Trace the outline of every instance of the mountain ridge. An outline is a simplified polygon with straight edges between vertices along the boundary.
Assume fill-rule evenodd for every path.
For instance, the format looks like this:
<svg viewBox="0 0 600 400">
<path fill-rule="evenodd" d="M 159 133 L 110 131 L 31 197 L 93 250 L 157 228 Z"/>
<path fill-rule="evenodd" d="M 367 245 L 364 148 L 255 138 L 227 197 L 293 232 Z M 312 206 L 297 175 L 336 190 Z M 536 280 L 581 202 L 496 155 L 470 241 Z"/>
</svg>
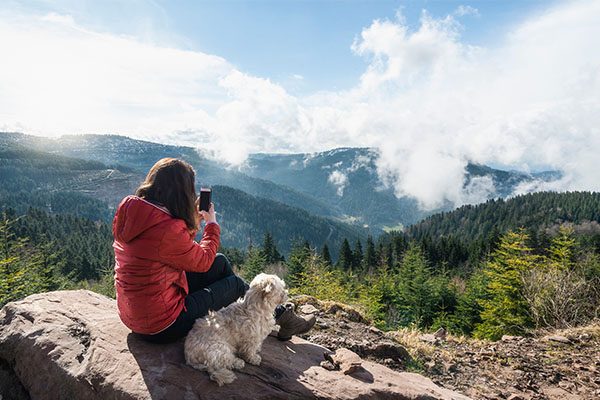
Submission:
<svg viewBox="0 0 600 400">
<path fill-rule="evenodd" d="M 366 147 L 342 147 L 322 152 L 308 153 L 252 153 L 245 162 L 236 168 L 226 164 L 209 160 L 193 147 L 169 145 L 134 139 L 118 135 L 67 135 L 57 138 L 43 138 L 17 133 L 0 133 L 0 141 L 17 141 L 39 149 L 43 148 L 50 152 L 86 158 L 110 164 L 119 164 L 136 169 L 144 174 L 158 159 L 169 156 L 182 158 L 191 163 L 198 172 L 198 184 L 203 185 L 224 185 L 244 191 L 252 195 L 275 200 L 292 206 L 307 209 L 316 214 L 367 227 L 374 236 L 391 229 L 402 229 L 440 211 L 449 211 L 455 207 L 449 201 L 438 209 L 423 211 L 415 199 L 405 196 L 398 198 L 392 189 L 384 184 L 379 177 L 376 164 L 377 151 Z M 535 174 L 499 170 L 486 166 L 470 163 L 466 167 L 465 187 L 475 179 L 484 178 L 494 188 L 487 198 L 503 198 L 509 196 L 519 184 L 536 180 L 554 180 L 560 172 L 548 171 Z"/>
<path fill-rule="evenodd" d="M 126 167 L 109 167 L 100 162 L 71 157 L 29 149 L 21 144 L 0 147 L 0 195 L 5 206 L 15 209 L 18 215 L 22 215 L 31 207 L 50 213 L 69 214 L 110 223 L 117 205 L 124 197 L 135 192 L 145 175 L 137 170 Z M 223 227 L 222 244 L 227 247 L 245 248 L 250 245 L 249 236 L 260 242 L 264 233 L 270 232 L 275 235 L 276 246 L 285 254 L 293 245 L 292 241 L 307 240 L 317 248 L 328 242 L 334 257 L 344 238 L 366 240 L 368 231 L 358 226 L 347 224 L 332 218 L 318 215 L 304 209 L 273 200 L 251 195 L 240 190 L 221 185 L 213 185 L 213 200 L 220 215 L 220 223 Z"/>
<path fill-rule="evenodd" d="M 197 182 L 198 186 L 220 184 L 236 188 L 256 196 L 268 198 L 293 206 L 302 208 L 306 204 L 312 204 L 312 212 L 322 216 L 331 217 L 341 217 L 339 211 L 333 209 L 326 203 L 304 193 L 299 192 L 284 185 L 278 185 L 263 179 L 248 177 L 225 166 L 216 164 L 203 157 L 192 147 L 166 145 L 134 139 L 118 135 L 68 135 L 58 138 L 46 138 L 17 133 L 0 133 L 0 143 L 10 144 L 15 142 L 33 149 L 45 151 L 49 153 L 98 161 L 108 165 L 120 165 L 135 169 L 144 177 L 158 159 L 166 157 L 174 157 L 183 159 L 190 163 L 197 171 Z"/>
</svg>

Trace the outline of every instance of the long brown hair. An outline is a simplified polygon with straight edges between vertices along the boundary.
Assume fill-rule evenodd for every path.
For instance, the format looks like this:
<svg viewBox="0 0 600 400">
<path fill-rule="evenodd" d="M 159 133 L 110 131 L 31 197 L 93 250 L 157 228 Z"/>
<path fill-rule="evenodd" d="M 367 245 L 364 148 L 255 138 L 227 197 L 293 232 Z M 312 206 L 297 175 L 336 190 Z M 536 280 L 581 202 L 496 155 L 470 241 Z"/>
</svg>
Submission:
<svg viewBox="0 0 600 400">
<path fill-rule="evenodd" d="M 176 218 L 183 219 L 189 229 L 196 229 L 195 208 L 196 193 L 195 188 L 195 172 L 191 165 L 182 160 L 174 158 L 163 158 L 154 164 L 150 170 L 145 180 L 138 188 L 135 195 L 148 201 L 166 207 L 172 216 Z"/>
</svg>

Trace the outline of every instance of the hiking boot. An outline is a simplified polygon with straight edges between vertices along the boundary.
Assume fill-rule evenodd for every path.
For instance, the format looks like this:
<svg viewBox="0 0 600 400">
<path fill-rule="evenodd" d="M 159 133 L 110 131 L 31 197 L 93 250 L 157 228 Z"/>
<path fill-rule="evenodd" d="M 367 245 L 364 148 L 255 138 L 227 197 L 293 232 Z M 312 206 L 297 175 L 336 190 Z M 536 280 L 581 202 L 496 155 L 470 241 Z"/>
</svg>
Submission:
<svg viewBox="0 0 600 400">
<path fill-rule="evenodd" d="M 294 305 L 288 302 L 285 306 L 285 311 L 277 318 L 276 322 L 279 326 L 278 339 L 283 341 L 291 339 L 292 335 L 302 334 L 307 332 L 315 325 L 316 317 L 312 315 L 306 319 L 295 314 L 294 309 Z"/>
</svg>

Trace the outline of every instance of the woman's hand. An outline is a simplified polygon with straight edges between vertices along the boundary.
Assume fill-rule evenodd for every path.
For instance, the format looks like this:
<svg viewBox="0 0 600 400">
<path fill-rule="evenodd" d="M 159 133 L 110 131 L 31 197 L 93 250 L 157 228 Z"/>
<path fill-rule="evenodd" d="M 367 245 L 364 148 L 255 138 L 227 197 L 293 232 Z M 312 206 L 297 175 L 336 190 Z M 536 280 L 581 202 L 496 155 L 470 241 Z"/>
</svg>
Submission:
<svg viewBox="0 0 600 400">
<path fill-rule="evenodd" d="M 198 210 L 201 215 L 204 221 L 209 222 L 216 222 L 216 214 L 214 208 L 214 203 L 211 203 L 209 210 L 210 211 Z"/>
<path fill-rule="evenodd" d="M 196 211 L 195 218 L 196 225 L 196 229 L 199 230 L 200 226 L 200 224 L 204 219 L 204 217 L 199 208 L 199 204 L 200 198 L 198 197 L 195 202 Z"/>
</svg>

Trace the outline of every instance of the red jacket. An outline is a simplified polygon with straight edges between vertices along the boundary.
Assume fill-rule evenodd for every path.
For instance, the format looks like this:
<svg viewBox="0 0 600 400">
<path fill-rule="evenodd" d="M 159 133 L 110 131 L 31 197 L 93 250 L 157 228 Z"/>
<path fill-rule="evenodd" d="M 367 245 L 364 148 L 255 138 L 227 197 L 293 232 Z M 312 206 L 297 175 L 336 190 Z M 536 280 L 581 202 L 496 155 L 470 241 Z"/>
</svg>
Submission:
<svg viewBox="0 0 600 400">
<path fill-rule="evenodd" d="M 169 213 L 139 197 L 129 195 L 119 204 L 113 223 L 113 228 L 115 259 L 115 278 L 116 296 L 119 315 L 124 324 L 136 333 L 147 334 L 154 334 L 163 330 L 173 323 L 184 307 L 184 300 L 188 293 L 188 286 L 185 271 L 205 272 L 210 269 L 219 246 L 220 226 L 215 223 L 206 224 L 201 243 L 196 243 L 183 220 L 171 217 Z"/>
</svg>

